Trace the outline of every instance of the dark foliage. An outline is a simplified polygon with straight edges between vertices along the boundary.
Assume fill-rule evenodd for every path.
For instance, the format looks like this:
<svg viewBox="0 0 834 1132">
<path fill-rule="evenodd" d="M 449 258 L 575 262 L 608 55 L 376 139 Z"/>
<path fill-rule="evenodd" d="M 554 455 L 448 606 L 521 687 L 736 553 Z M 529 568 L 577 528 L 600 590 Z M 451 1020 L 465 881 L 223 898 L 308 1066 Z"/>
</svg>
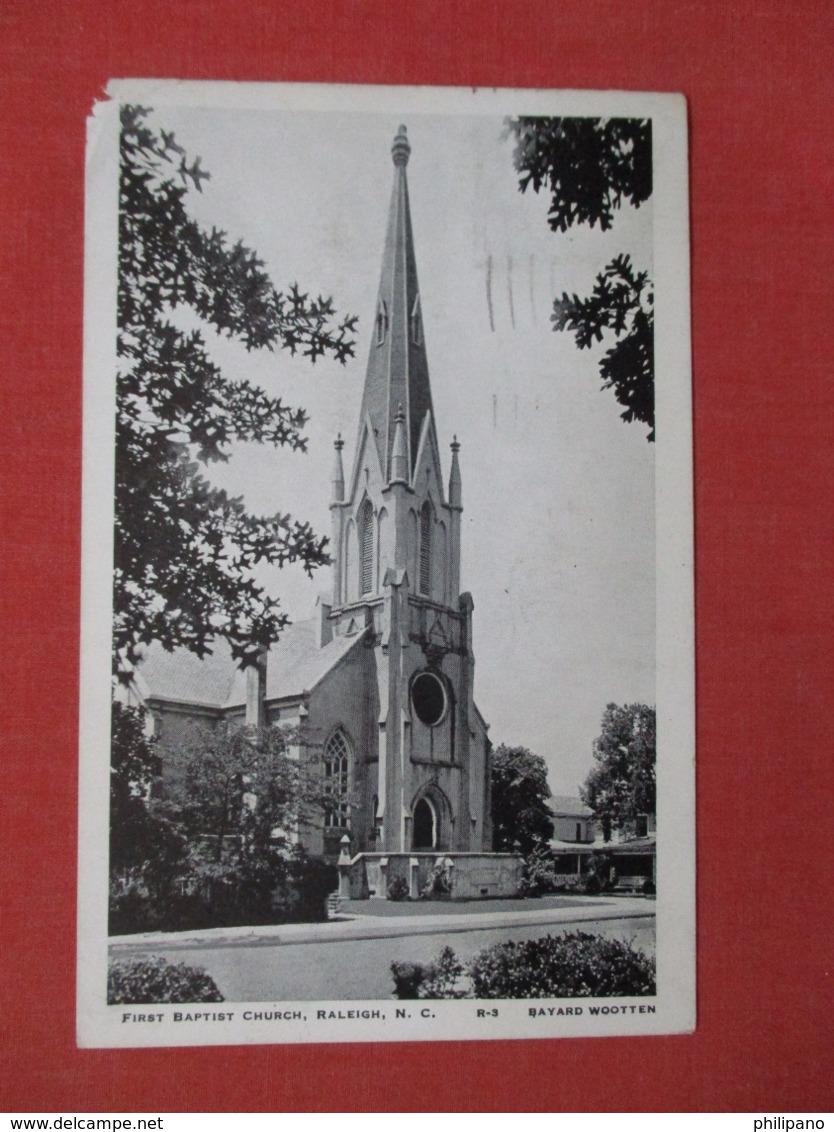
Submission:
<svg viewBox="0 0 834 1132">
<path fill-rule="evenodd" d="M 655 961 L 621 941 L 577 932 L 516 943 L 498 944 L 479 953 L 468 966 L 475 998 L 532 998 L 646 996 L 655 994 Z"/>
<path fill-rule="evenodd" d="M 112 706 L 110 800 L 110 931 L 117 935 L 133 919 L 139 908 L 150 902 L 156 906 L 164 906 L 170 899 L 186 869 L 187 847 L 185 832 L 155 803 L 154 794 L 159 784 L 160 766 L 156 744 L 145 734 L 145 713 L 115 701 Z"/>
<path fill-rule="evenodd" d="M 142 646 L 156 640 L 170 649 L 181 645 L 205 656 L 215 636 L 226 637 L 237 660 L 250 659 L 278 637 L 287 617 L 256 582 L 251 571 L 259 563 L 301 562 L 308 571 L 328 561 L 325 543 L 307 524 L 282 513 L 264 517 L 248 514 L 242 501 L 211 485 L 202 472 L 206 464 L 227 460 L 232 441 L 254 441 L 304 450 L 305 414 L 243 380 L 226 375 L 214 364 L 202 332 L 180 330 L 169 317 L 178 308 L 188 308 L 209 330 L 240 341 L 248 350 L 284 348 L 312 360 L 327 354 L 343 361 L 353 353 L 354 318 L 337 322 L 331 300 L 307 296 L 294 285 L 285 292 L 277 292 L 255 253 L 219 230 L 205 231 L 187 215 L 187 192 L 209 178 L 196 158 L 192 163 L 170 133 L 149 128 L 146 109 L 127 106 L 122 109 L 119 199 L 118 339 L 114 583 L 114 664 L 122 678 L 139 657 Z"/>
<path fill-rule="evenodd" d="M 437 959 L 428 964 L 417 964 L 392 962 L 391 967 L 394 984 L 394 997 L 400 999 L 441 999 L 470 997 L 466 988 L 461 982 L 466 972 L 464 966 L 460 963 L 451 947 L 447 946 L 442 949 Z"/>
<path fill-rule="evenodd" d="M 450 947 L 444 948 L 437 960 L 428 965 L 392 963 L 395 998 L 550 998 L 648 996 L 656 994 L 655 961 L 622 941 L 577 932 L 518 942 L 499 943 L 481 951 L 464 967 Z"/>
<path fill-rule="evenodd" d="M 147 959 L 111 961 L 108 971 L 107 992 L 107 1004 L 208 1003 L 217 1003 L 225 1001 L 212 978 L 201 968 L 180 964 L 172 964 L 162 957 L 152 957 Z"/>
<path fill-rule="evenodd" d="M 450 866 L 441 860 L 433 866 L 420 893 L 421 899 L 434 899 L 451 895 L 452 889 L 452 875 Z"/>
<path fill-rule="evenodd" d="M 603 716 L 600 735 L 594 742 L 594 765 L 581 791 L 582 799 L 594 812 L 595 817 L 606 827 L 623 831 L 632 826 L 638 816 L 656 813 L 656 713 L 654 708 L 643 704 L 619 705 L 609 704 Z"/>
<path fill-rule="evenodd" d="M 654 355 L 653 288 L 647 272 L 635 273 L 629 256 L 619 255 L 597 276 L 592 294 L 584 299 L 564 293 L 555 301 L 552 319 L 554 330 L 572 330 L 579 349 L 587 348 L 602 340 L 605 331 L 611 330 L 616 340 L 614 345 L 605 353 L 600 364 L 603 388 L 612 388 L 616 398 L 624 408 L 621 418 L 628 422 L 637 420 L 649 426 L 648 440 L 654 440 Z"/>
<path fill-rule="evenodd" d="M 553 837 L 553 821 L 547 801 L 551 794 L 547 781 L 547 769 L 544 760 L 523 747 L 508 747 L 502 744 L 492 753 L 491 772 L 493 847 L 495 851 L 512 851 L 517 848 L 527 856 Z"/>
<path fill-rule="evenodd" d="M 516 140 L 514 158 L 522 193 L 530 186 L 537 192 L 543 188 L 552 194 L 548 221 L 553 231 L 564 232 L 575 224 L 599 225 L 603 232 L 611 227 L 613 216 L 624 200 L 636 207 L 648 200 L 652 192 L 652 134 L 650 121 L 636 119 L 562 118 L 519 117 L 507 123 Z"/>
<path fill-rule="evenodd" d="M 426 968 L 424 964 L 394 961 L 391 965 L 391 970 L 394 982 L 394 997 L 398 999 L 417 999 L 419 995 L 419 990 L 425 979 Z"/>
<path fill-rule="evenodd" d="M 551 199 L 548 221 L 552 230 L 563 233 L 577 223 L 610 230 L 615 213 L 625 202 L 637 208 L 652 195 L 652 132 L 649 120 L 582 118 L 526 118 L 511 119 L 507 126 L 515 139 L 514 162 L 519 175 L 520 190 L 549 191 Z M 589 348 L 609 333 L 615 340 L 600 361 L 602 388 L 611 388 L 623 409 L 622 420 L 643 422 L 649 429 L 647 440 L 654 441 L 654 357 L 653 288 L 647 272 L 635 273 L 628 256 L 618 255 L 598 274 L 591 295 L 584 299 L 566 292 L 555 301 L 552 320 L 555 331 L 571 330 L 580 349 Z"/>
<path fill-rule="evenodd" d="M 165 788 L 161 790 L 159 747 L 144 735 L 144 713 L 114 703 L 111 791 L 110 933 L 123 934 L 154 930 L 182 930 L 218 926 L 325 920 L 327 896 L 338 886 L 337 869 L 309 857 L 286 834 L 321 810 L 321 783 L 315 767 L 305 768 L 286 754 L 287 743 L 296 737 L 277 728 L 235 728 L 204 732 L 196 728 L 190 741 L 165 753 L 167 764 Z"/>
<path fill-rule="evenodd" d="M 555 860 L 550 852 L 542 847 L 535 850 L 526 857 L 523 876 L 520 887 L 520 895 L 534 897 L 553 893 L 564 888 L 565 877 L 557 872 Z"/>
<path fill-rule="evenodd" d="M 612 887 L 611 872 L 613 864 L 613 858 L 606 852 L 594 852 L 588 864 L 588 871 L 586 879 L 586 891 L 590 894 L 607 891 Z"/>
<path fill-rule="evenodd" d="M 403 876 L 396 876 L 388 883 L 387 890 L 387 896 L 389 900 L 397 902 L 403 901 L 408 899 L 410 894 L 408 880 Z"/>
</svg>

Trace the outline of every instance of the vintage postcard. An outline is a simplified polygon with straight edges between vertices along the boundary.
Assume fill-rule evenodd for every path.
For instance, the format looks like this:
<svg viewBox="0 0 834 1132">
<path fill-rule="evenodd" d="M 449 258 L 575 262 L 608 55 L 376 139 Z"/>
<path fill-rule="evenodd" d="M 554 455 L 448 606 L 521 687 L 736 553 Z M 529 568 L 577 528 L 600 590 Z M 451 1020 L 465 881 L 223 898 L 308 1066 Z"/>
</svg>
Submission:
<svg viewBox="0 0 834 1132">
<path fill-rule="evenodd" d="M 691 1031 L 695 1024 L 694 694 L 689 293 L 686 108 L 679 95 L 114 81 L 88 123 L 78 981 L 78 1042 L 85 1047 L 611 1036 Z"/>
</svg>

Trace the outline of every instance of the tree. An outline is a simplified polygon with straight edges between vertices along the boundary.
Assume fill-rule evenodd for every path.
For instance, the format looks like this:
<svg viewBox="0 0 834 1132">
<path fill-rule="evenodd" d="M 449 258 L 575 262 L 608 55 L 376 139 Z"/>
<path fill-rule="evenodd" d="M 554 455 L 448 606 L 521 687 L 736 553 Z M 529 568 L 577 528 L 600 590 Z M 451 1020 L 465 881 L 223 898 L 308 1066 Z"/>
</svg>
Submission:
<svg viewBox="0 0 834 1132">
<path fill-rule="evenodd" d="M 551 230 L 563 233 L 575 224 L 599 225 L 604 232 L 612 226 L 614 213 L 626 202 L 639 208 L 652 194 L 652 136 L 650 120 L 624 119 L 522 117 L 508 121 L 509 130 L 515 137 L 514 161 L 521 191 L 546 189 L 552 195 L 548 219 Z M 636 272 L 628 255 L 617 255 L 598 273 L 591 295 L 584 299 L 564 292 L 555 302 L 551 321 L 555 331 L 571 330 L 580 349 L 589 348 L 609 331 L 615 341 L 599 362 L 603 388 L 611 388 L 623 408 L 622 420 L 639 421 L 649 426 L 648 440 L 654 441 L 654 364 L 653 287 L 647 272 Z"/>
<path fill-rule="evenodd" d="M 189 847 L 189 885 L 202 902 L 209 923 L 255 923 L 289 918 L 320 919 L 326 897 L 337 885 L 335 870 L 322 862 L 308 859 L 293 837 L 295 831 L 323 814 L 326 797 L 318 764 L 314 760 L 303 763 L 290 755 L 289 746 L 302 737 L 295 731 L 274 726 L 256 728 L 231 724 L 208 731 L 195 728 L 189 739 L 166 752 L 165 808 L 182 830 Z"/>
<path fill-rule="evenodd" d="M 149 128 L 146 109 L 128 106 L 122 109 L 120 146 L 114 598 L 114 654 L 116 670 L 124 679 L 146 644 L 158 640 L 169 650 L 183 645 L 203 657 L 216 636 L 227 638 L 235 660 L 246 662 L 276 639 L 287 620 L 277 600 L 268 596 L 251 573 L 257 564 L 300 562 L 308 572 L 328 561 L 326 539 L 316 536 L 309 524 L 284 513 L 259 517 L 204 477 L 205 466 L 227 459 L 232 441 L 252 441 L 305 450 L 305 415 L 243 379 L 228 376 L 214 363 L 201 329 L 182 330 L 171 315 L 183 307 L 211 330 L 242 342 L 248 350 L 283 348 L 315 360 L 325 354 L 344 362 L 353 352 L 353 317 L 337 322 L 331 299 L 308 297 L 294 283 L 285 293 L 277 291 L 254 252 L 217 229 L 205 231 L 187 215 L 188 189 L 200 190 L 210 175 L 189 159 L 172 134 Z"/>
<path fill-rule="evenodd" d="M 493 846 L 494 851 L 511 851 L 517 847 L 526 856 L 553 837 L 553 821 L 547 801 L 551 794 L 547 781 L 547 769 L 544 760 L 524 747 L 508 747 L 502 744 L 493 753 L 491 763 Z"/>
<path fill-rule="evenodd" d="M 160 929 L 167 930 L 296 919 L 322 919 L 326 897 L 338 884 L 334 868 L 308 858 L 292 839 L 294 830 L 322 815 L 325 798 L 320 769 L 314 760 L 303 764 L 291 757 L 287 746 L 301 738 L 296 732 L 278 728 L 222 727 L 209 731 L 195 728 L 187 740 L 166 749 L 145 734 L 145 712 L 114 702 L 111 783 L 110 922 L 113 933 Z"/>
<path fill-rule="evenodd" d="M 159 905 L 167 900 L 174 885 L 186 868 L 186 843 L 183 832 L 152 802 L 160 774 L 160 762 L 156 744 L 145 733 L 145 712 L 141 709 L 127 707 L 115 700 L 112 706 L 111 774 L 110 779 L 110 853 L 109 860 L 111 899 L 114 907 L 126 897 L 136 899 L 148 897 Z"/>
<path fill-rule="evenodd" d="M 206 858 L 240 867 L 266 856 L 274 849 L 285 849 L 295 828 L 311 822 L 324 809 L 325 797 L 319 768 L 290 757 L 287 747 L 300 736 L 275 726 L 254 727 L 229 724 L 210 730 L 195 728 L 187 740 L 169 749 L 166 754 L 166 803 L 194 845 L 201 840 L 210 848 Z"/>
<path fill-rule="evenodd" d="M 601 733 L 592 746 L 595 764 L 580 792 L 583 799 L 606 829 L 624 830 L 634 823 L 638 816 L 654 814 L 656 805 L 655 767 L 656 761 L 656 713 L 654 708 L 643 704 L 618 705 L 608 704 L 602 719 Z"/>
</svg>

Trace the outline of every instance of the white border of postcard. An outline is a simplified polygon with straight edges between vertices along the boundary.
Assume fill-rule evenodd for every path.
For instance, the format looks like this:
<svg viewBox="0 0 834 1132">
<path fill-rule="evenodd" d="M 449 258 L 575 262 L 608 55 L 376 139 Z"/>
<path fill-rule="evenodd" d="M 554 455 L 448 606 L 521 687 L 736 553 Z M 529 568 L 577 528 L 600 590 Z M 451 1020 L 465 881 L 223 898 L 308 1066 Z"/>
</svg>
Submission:
<svg viewBox="0 0 834 1132">
<path fill-rule="evenodd" d="M 120 79 L 107 86 L 108 100 L 97 104 L 89 121 L 87 158 L 84 383 L 78 968 L 78 1042 L 83 1048 L 284 1043 L 532 1038 L 660 1034 L 692 1031 L 695 1022 L 694 642 L 687 135 L 683 96 L 626 92 L 487 90 L 440 88 L 243 84 Z M 398 121 L 409 113 L 650 117 L 653 125 L 656 361 L 663 378 L 656 386 L 657 621 L 658 791 L 657 997 L 652 999 L 367 1002 L 235 1003 L 195 1006 L 122 1007 L 105 1005 L 107 957 L 107 827 L 109 760 L 113 438 L 119 102 L 154 106 L 196 106 L 228 109 L 380 112 Z M 260 1023 L 242 1019 L 244 1011 L 288 1013 L 289 1018 Z M 125 1024 L 124 1015 L 155 1015 L 159 1020 Z M 556 1007 L 550 1016 L 531 1016 L 533 1007 Z"/>
</svg>

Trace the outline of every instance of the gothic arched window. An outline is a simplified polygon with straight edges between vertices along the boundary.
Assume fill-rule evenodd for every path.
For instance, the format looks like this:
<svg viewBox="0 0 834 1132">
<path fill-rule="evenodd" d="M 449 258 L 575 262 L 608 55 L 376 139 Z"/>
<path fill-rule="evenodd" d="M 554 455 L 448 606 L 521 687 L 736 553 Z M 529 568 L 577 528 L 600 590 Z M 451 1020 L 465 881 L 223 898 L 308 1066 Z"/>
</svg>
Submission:
<svg viewBox="0 0 834 1132">
<path fill-rule="evenodd" d="M 431 540 L 432 512 L 430 503 L 426 501 L 421 509 L 420 522 L 420 592 L 426 595 L 430 594 L 431 572 Z"/>
<path fill-rule="evenodd" d="M 387 309 L 385 301 L 380 299 L 377 312 L 376 321 L 376 344 L 380 345 L 384 343 L 386 335 L 388 323 Z"/>
<path fill-rule="evenodd" d="M 373 509 L 370 501 L 366 500 L 362 508 L 360 516 L 360 594 L 362 595 L 372 592 L 373 586 Z"/>
<path fill-rule="evenodd" d="M 411 339 L 414 345 L 420 346 L 422 343 L 422 325 L 420 299 L 418 295 L 415 299 L 410 317 Z"/>
<path fill-rule="evenodd" d="M 326 828 L 347 828 L 349 824 L 349 806 L 348 802 L 349 782 L 349 749 L 346 737 L 342 730 L 338 729 L 331 735 L 326 744 L 324 755 L 324 774 L 325 812 L 324 823 Z"/>
</svg>

